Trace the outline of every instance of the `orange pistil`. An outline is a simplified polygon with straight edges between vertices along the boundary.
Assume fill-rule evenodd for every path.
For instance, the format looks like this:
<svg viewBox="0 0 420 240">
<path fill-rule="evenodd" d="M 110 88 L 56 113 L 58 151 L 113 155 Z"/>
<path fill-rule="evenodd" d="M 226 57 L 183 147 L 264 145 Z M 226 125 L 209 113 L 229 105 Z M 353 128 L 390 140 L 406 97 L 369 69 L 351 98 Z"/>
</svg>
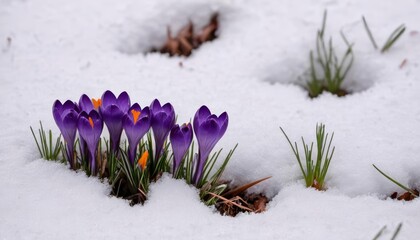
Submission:
<svg viewBox="0 0 420 240">
<path fill-rule="evenodd" d="M 90 119 L 88 119 L 90 124 L 92 128 L 94 127 L 94 123 L 91 117 L 88 118 Z"/>
<path fill-rule="evenodd" d="M 102 104 L 101 99 L 96 99 L 92 98 L 92 102 L 95 109 L 97 110 L 101 105 Z"/>
<path fill-rule="evenodd" d="M 145 151 L 139 159 L 138 162 L 139 168 L 140 166 L 143 171 L 146 167 L 147 162 L 149 154 L 148 151 Z"/>
<path fill-rule="evenodd" d="M 134 122 L 135 125 L 136 123 L 137 122 L 139 117 L 141 113 L 140 111 L 137 111 L 133 109 L 132 108 L 131 112 L 133 116 Z"/>
</svg>

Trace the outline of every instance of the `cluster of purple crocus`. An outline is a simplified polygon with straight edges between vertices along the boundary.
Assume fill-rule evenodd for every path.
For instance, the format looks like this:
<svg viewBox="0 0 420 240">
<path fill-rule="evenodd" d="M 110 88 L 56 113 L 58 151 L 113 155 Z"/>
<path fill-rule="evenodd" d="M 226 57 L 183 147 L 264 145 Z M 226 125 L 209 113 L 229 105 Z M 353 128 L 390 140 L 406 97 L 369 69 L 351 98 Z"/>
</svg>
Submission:
<svg viewBox="0 0 420 240">
<path fill-rule="evenodd" d="M 74 145 L 77 131 L 79 132 L 81 156 L 88 160 L 90 170 L 92 175 L 96 175 L 96 160 L 98 146 L 104 123 L 109 131 L 110 141 L 110 153 L 118 157 L 120 146 L 120 141 L 123 129 L 127 137 L 128 143 L 127 155 L 133 167 L 137 156 L 137 147 L 140 141 L 151 127 L 153 133 L 155 146 L 154 161 L 158 161 L 162 155 L 166 141 L 169 136 L 173 154 L 173 173 L 178 170 L 192 142 L 194 132 L 198 142 L 199 151 L 193 178 L 193 182 L 197 184 L 202 178 L 205 164 L 212 150 L 225 133 L 228 125 L 228 116 L 226 111 L 219 116 L 213 115 L 206 106 L 202 106 L 195 114 L 192 127 L 190 123 L 179 125 L 175 123 L 175 112 L 173 106 L 169 103 L 162 105 L 156 98 L 149 107 L 141 108 L 138 103 L 131 104 L 129 96 L 125 91 L 117 97 L 109 90 L 104 93 L 100 99 L 91 99 L 83 93 L 78 103 L 68 100 L 63 104 L 57 99 L 53 105 L 53 115 L 65 141 L 67 159 L 72 169 L 77 169 L 77 159 L 75 155 Z"/>
</svg>

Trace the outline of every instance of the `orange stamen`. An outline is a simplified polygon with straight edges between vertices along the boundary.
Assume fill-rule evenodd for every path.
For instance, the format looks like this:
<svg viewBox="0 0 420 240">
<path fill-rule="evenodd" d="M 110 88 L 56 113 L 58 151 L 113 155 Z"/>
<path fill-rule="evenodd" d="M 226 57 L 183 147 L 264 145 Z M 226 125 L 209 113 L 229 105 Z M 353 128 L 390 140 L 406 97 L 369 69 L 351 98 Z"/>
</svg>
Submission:
<svg viewBox="0 0 420 240">
<path fill-rule="evenodd" d="M 92 102 L 95 109 L 98 109 L 101 105 L 102 104 L 101 99 L 96 99 L 92 98 Z"/>
<path fill-rule="evenodd" d="M 90 119 L 88 119 L 90 124 L 92 128 L 94 127 L 94 123 L 91 117 L 88 118 Z"/>
<path fill-rule="evenodd" d="M 139 159 L 138 162 L 138 164 L 141 168 L 143 171 L 146 167 L 146 166 L 149 154 L 148 151 L 145 151 Z"/>
<path fill-rule="evenodd" d="M 140 111 L 135 111 L 137 110 L 132 109 L 131 112 L 133 116 L 134 122 L 135 125 L 141 113 Z"/>
</svg>

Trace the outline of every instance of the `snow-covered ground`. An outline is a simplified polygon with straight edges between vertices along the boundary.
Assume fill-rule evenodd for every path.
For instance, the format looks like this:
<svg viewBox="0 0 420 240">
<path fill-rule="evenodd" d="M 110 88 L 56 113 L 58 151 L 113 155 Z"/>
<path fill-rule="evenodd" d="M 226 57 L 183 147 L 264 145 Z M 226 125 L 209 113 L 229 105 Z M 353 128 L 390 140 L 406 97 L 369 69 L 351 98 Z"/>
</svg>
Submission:
<svg viewBox="0 0 420 240">
<path fill-rule="evenodd" d="M 269 1 L 234 0 L 230 1 L 165 0 L 147 1 L 124 0 L 118 1 L 0 0 L 0 125 L 0 239 L 253 239 L 372 239 L 382 226 L 388 226 L 384 239 L 389 239 L 398 223 L 404 222 L 398 239 L 416 239 L 420 234 L 420 201 L 404 202 L 383 199 L 398 188 L 374 170 L 372 162 L 404 184 L 420 188 L 420 14 L 420 0 L 390 1 L 377 0 Z M 201 105 L 206 104 L 214 113 L 229 112 L 230 126 L 217 147 L 228 149 L 240 143 L 224 176 L 238 184 L 268 176 L 273 178 L 250 190 L 264 193 L 273 198 L 264 214 L 242 214 L 235 218 L 221 216 L 200 202 L 195 189 L 166 175 L 151 187 L 150 197 L 144 206 L 130 207 L 126 201 L 108 196 L 110 188 L 96 179 L 68 170 L 66 165 L 41 160 L 29 130 L 29 125 L 37 127 L 39 120 L 59 134 L 50 112 L 54 100 L 78 99 L 82 93 L 98 98 L 107 88 L 117 93 L 126 90 L 134 101 L 145 107 L 155 98 L 174 104 L 179 122 L 187 122 Z M 355 63 L 345 85 L 355 93 L 342 98 L 326 94 L 312 100 L 307 97 L 307 92 L 294 84 L 307 68 L 309 50 L 314 48 L 316 31 L 320 26 L 323 9 L 328 9 L 327 29 L 341 50 L 340 29 L 355 46 Z M 321 192 L 304 188 L 299 169 L 290 148 L 279 130 L 281 125 L 294 141 L 301 136 L 314 141 L 315 124 L 325 122 L 328 132 L 335 132 L 334 144 L 336 149 L 327 178 L 327 192 Z M 205 44 L 189 58 L 171 58 L 158 54 L 141 54 L 147 49 L 163 43 L 167 24 L 177 29 L 190 20 L 203 25 L 213 11 L 220 11 L 220 38 Z M 389 52 L 381 54 L 373 49 L 361 22 L 362 14 L 366 17 L 377 41 L 381 45 L 399 24 L 405 23 L 407 31 Z M 398 68 L 405 58 L 404 68 Z"/>
</svg>

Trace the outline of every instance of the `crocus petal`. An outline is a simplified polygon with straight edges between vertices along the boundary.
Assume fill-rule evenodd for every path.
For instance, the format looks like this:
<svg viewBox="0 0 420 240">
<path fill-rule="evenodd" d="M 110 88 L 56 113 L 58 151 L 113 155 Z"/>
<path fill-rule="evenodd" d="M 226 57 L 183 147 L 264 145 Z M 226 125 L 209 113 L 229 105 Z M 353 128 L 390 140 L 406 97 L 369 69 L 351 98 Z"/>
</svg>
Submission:
<svg viewBox="0 0 420 240">
<path fill-rule="evenodd" d="M 219 139 L 219 131 L 220 129 L 218 125 L 216 120 L 212 119 L 208 119 L 210 120 L 204 122 L 200 127 L 200 131 L 197 135 L 198 143 L 200 151 L 200 161 L 206 161 L 208 156 L 213 149 Z"/>
<path fill-rule="evenodd" d="M 60 130 L 61 132 L 62 126 L 62 120 L 61 116 L 62 110 L 62 105 L 60 101 L 58 100 L 56 100 L 53 105 L 52 111 L 53 115 L 53 117 L 56 123 Z"/>
<path fill-rule="evenodd" d="M 207 106 L 204 105 L 198 110 L 197 115 L 199 121 L 202 122 L 211 115 L 211 113 Z"/>
<path fill-rule="evenodd" d="M 187 124 L 180 127 L 179 125 L 175 125 L 172 129 L 170 135 L 170 139 L 172 147 L 174 157 L 173 168 L 173 173 L 175 173 L 180 165 L 192 141 L 193 136 L 192 132 L 192 128 L 190 124 Z"/>
<path fill-rule="evenodd" d="M 101 98 L 102 102 L 102 106 L 100 107 L 105 108 L 112 104 L 116 104 L 116 99 L 115 95 L 110 91 L 108 90 L 106 91 L 105 91 Z"/>
<path fill-rule="evenodd" d="M 227 129 L 228 125 L 229 117 L 228 119 L 228 114 L 225 112 L 224 112 L 218 117 L 217 122 L 218 120 L 218 124 L 220 128 L 219 135 L 220 135 L 219 138 L 221 138 L 223 136 Z"/>
<path fill-rule="evenodd" d="M 159 101 L 156 98 L 151 104 L 150 108 L 151 110 L 152 120 L 151 124 L 155 140 L 156 151 L 155 156 L 155 160 L 159 159 L 163 148 L 163 145 L 171 130 L 175 123 L 175 113 L 173 108 L 171 104 L 167 102 L 162 108 Z"/>
<path fill-rule="evenodd" d="M 151 108 L 152 113 L 155 112 L 160 111 L 161 107 L 161 106 L 160 102 L 156 99 L 154 99 L 151 104 L 150 106 L 150 110 Z"/>
<path fill-rule="evenodd" d="M 89 112 L 93 110 L 94 108 L 93 104 L 90 98 L 85 94 L 84 94 L 80 97 L 79 102 L 79 107 L 81 111 Z"/>
<path fill-rule="evenodd" d="M 116 103 L 122 112 L 127 112 L 130 107 L 130 99 L 128 93 L 124 91 L 119 95 L 117 100 Z"/>
<path fill-rule="evenodd" d="M 79 112 L 79 110 L 76 103 L 71 101 L 72 100 L 67 100 L 62 106 L 62 111 L 63 111 L 67 109 L 73 109 L 77 112 Z"/>
<path fill-rule="evenodd" d="M 167 130 L 165 126 L 166 121 L 168 117 L 168 115 L 164 112 L 158 112 L 158 113 L 153 115 L 153 117 L 152 124 L 155 137 L 155 138 L 160 139 L 158 140 L 164 139 L 167 134 Z"/>
<path fill-rule="evenodd" d="M 115 154 L 118 151 L 122 129 L 122 121 L 125 114 L 125 113 L 121 111 L 119 107 L 113 104 L 104 109 L 102 112 L 103 121 L 104 121 L 108 129 L 110 135 L 112 146 L 112 150 Z"/>
<path fill-rule="evenodd" d="M 86 143 L 90 154 L 90 161 L 91 173 L 96 176 L 96 158 L 95 154 L 100 138 L 103 128 L 103 122 L 98 113 L 94 109 L 88 114 L 84 111 L 79 114 L 78 118 L 78 122 L 77 124 L 80 136 Z"/>
<path fill-rule="evenodd" d="M 167 103 L 162 106 L 162 111 L 166 112 L 167 113 L 173 112 L 174 111 L 173 106 L 169 103 Z"/>
<path fill-rule="evenodd" d="M 64 112 L 63 112 L 62 129 L 62 134 L 65 140 L 72 143 L 73 141 L 74 143 L 77 127 L 77 119 L 78 113 L 73 109 L 71 109 Z"/>
<path fill-rule="evenodd" d="M 207 106 L 204 105 L 199 108 L 199 109 L 196 113 L 194 117 L 194 122 L 193 120 L 194 126 L 194 131 L 197 132 L 198 128 L 198 127 L 207 117 L 211 115 L 211 113 Z"/>
</svg>

